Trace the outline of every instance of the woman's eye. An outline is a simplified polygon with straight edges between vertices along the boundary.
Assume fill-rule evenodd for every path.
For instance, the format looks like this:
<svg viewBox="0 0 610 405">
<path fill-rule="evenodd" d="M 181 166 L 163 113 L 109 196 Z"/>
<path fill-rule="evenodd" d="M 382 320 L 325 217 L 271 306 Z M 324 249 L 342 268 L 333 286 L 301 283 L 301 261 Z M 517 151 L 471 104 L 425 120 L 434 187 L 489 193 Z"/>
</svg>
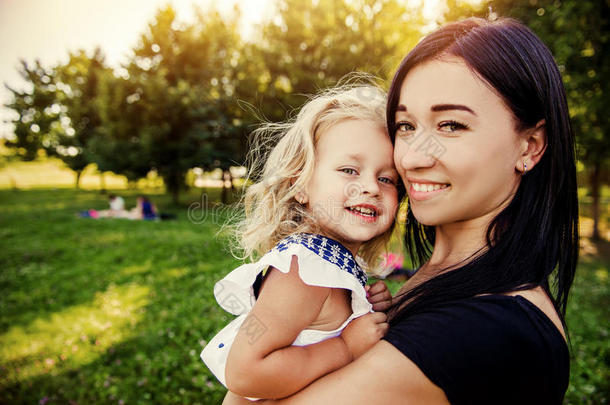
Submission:
<svg viewBox="0 0 610 405">
<path fill-rule="evenodd" d="M 402 133 L 414 131 L 415 129 L 414 125 L 408 122 L 404 121 L 400 121 L 395 124 L 395 131 L 398 132 L 402 132 Z"/>
<path fill-rule="evenodd" d="M 443 131 L 444 132 L 454 132 L 462 130 L 465 130 L 469 128 L 468 125 L 455 121 L 452 120 L 450 121 L 443 122 L 439 124 L 439 130 Z"/>
<path fill-rule="evenodd" d="M 357 174 L 357 171 L 355 169 L 351 168 L 344 168 L 339 171 L 341 171 L 347 174 L 353 174 L 353 175 Z"/>
</svg>

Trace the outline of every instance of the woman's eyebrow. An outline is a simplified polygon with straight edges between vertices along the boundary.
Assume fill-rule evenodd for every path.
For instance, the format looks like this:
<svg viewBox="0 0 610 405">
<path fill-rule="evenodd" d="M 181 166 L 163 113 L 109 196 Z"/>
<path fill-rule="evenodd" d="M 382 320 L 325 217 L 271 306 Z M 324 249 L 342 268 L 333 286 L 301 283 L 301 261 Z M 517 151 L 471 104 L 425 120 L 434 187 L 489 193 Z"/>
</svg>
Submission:
<svg viewBox="0 0 610 405">
<path fill-rule="evenodd" d="M 456 104 L 437 104 L 439 105 L 434 105 L 431 107 L 431 111 L 436 112 L 452 110 L 460 110 L 468 112 L 476 116 L 478 115 L 473 111 L 473 110 L 468 107 L 464 105 Z"/>
<path fill-rule="evenodd" d="M 478 115 L 470 108 L 464 105 L 456 104 L 439 104 L 431 107 L 431 111 L 436 112 L 452 110 L 459 110 L 466 111 L 476 116 Z M 396 108 L 396 112 L 407 112 L 407 108 L 404 104 L 399 104 Z"/>
</svg>

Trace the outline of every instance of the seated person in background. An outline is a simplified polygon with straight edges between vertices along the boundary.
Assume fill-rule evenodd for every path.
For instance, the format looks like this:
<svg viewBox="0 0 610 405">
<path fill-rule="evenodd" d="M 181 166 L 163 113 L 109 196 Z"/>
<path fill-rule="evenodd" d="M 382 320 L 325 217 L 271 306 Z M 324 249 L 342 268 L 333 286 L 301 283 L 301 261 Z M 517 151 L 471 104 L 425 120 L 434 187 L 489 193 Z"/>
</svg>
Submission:
<svg viewBox="0 0 610 405">
<path fill-rule="evenodd" d="M 125 203 L 123 198 L 114 194 L 109 194 L 109 202 L 110 208 L 108 211 L 108 217 L 125 217 L 127 213 L 125 209 Z"/>
<path fill-rule="evenodd" d="M 157 209 L 148 197 L 141 195 L 137 197 L 137 202 L 136 207 L 133 208 L 130 213 L 130 219 L 138 219 L 153 220 L 158 218 Z"/>
<path fill-rule="evenodd" d="M 106 210 L 99 210 L 91 209 L 83 211 L 79 214 L 81 217 L 94 218 L 94 219 L 101 218 L 126 218 L 130 217 L 130 213 L 125 210 L 125 203 L 123 198 L 114 194 L 110 194 L 108 198 L 109 198 L 109 202 L 110 208 Z"/>
</svg>

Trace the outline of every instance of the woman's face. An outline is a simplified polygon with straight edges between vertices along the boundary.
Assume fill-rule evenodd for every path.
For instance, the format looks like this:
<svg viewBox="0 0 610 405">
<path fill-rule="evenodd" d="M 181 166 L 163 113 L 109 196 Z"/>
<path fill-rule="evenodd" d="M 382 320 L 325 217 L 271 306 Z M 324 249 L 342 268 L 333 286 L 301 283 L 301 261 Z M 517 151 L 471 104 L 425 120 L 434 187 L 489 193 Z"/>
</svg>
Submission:
<svg viewBox="0 0 610 405">
<path fill-rule="evenodd" d="M 432 60 L 416 66 L 407 75 L 402 84 L 395 120 L 397 126 L 394 157 L 396 167 L 404 181 L 413 213 L 419 222 L 426 225 L 438 225 L 462 222 L 480 218 L 493 218 L 509 203 L 518 187 L 522 165 L 521 157 L 528 145 L 515 129 L 515 120 L 512 113 L 492 88 L 476 76 L 461 58 L 448 57 L 441 60 Z"/>
</svg>

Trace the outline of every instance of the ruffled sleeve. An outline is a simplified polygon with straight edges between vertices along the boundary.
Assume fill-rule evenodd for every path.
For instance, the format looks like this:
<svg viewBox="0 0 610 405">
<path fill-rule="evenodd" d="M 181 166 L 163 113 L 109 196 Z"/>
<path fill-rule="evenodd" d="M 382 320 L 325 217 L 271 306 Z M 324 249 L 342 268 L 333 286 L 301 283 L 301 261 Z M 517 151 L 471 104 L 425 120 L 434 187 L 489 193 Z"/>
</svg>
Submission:
<svg viewBox="0 0 610 405">
<path fill-rule="evenodd" d="M 292 344 L 300 346 L 316 343 L 339 335 L 348 323 L 355 318 L 372 311 L 372 305 L 367 301 L 365 292 L 366 276 L 349 251 L 336 241 L 318 235 L 308 234 L 298 234 L 290 237 L 282 241 L 256 262 L 239 266 L 216 284 L 214 290 L 215 297 L 221 307 L 237 317 L 211 339 L 201 353 L 201 358 L 216 377 L 225 386 L 225 370 L 227 357 L 236 335 L 246 320 L 255 302 L 254 284 L 259 274 L 271 266 L 284 273 L 289 273 L 293 255 L 297 257 L 300 277 L 304 283 L 313 286 L 347 289 L 351 291 L 352 303 L 352 313 L 339 328 L 329 331 L 310 329 L 303 329 Z M 264 333 L 265 326 L 252 321 L 246 327 L 249 338 L 256 339 Z"/>
<path fill-rule="evenodd" d="M 352 310 L 356 317 L 371 311 L 371 305 L 367 301 L 364 286 L 366 282 L 366 275 L 356 263 L 350 252 L 344 247 L 333 240 L 315 235 L 301 234 L 282 242 L 256 262 L 242 265 L 234 270 L 216 284 L 214 290 L 215 297 L 221 307 L 231 314 L 240 315 L 247 313 L 251 310 L 256 300 L 253 285 L 258 275 L 267 268 L 271 266 L 285 273 L 289 272 L 293 255 L 297 257 L 300 277 L 307 285 L 323 287 L 348 289 L 352 292 Z"/>
</svg>

